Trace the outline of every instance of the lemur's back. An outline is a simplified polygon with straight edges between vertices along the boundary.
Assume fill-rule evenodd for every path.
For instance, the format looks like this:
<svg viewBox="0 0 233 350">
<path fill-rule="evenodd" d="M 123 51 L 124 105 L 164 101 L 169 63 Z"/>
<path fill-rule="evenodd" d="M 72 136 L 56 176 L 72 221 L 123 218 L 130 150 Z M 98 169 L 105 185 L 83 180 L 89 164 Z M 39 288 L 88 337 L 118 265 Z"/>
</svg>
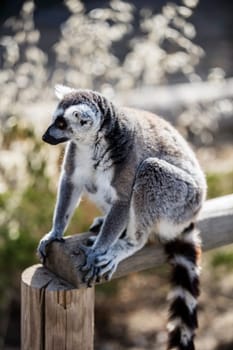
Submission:
<svg viewBox="0 0 233 350">
<path fill-rule="evenodd" d="M 192 176 L 201 187 L 205 184 L 205 178 L 194 153 L 190 147 L 184 139 L 171 124 L 162 118 L 152 113 L 127 107 L 128 108 L 122 108 L 123 112 L 120 118 L 125 118 L 129 120 L 129 123 L 135 128 L 135 146 L 134 150 L 136 153 L 138 163 L 149 157 L 156 157 L 176 166 L 184 170 Z"/>
</svg>

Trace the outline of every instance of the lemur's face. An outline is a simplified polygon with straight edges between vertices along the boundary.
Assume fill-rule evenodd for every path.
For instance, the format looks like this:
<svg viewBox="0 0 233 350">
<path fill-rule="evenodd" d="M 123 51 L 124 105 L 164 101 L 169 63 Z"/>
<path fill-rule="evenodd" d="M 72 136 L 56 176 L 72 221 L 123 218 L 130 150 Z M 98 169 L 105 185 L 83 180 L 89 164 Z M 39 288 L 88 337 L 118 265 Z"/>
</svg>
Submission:
<svg viewBox="0 0 233 350">
<path fill-rule="evenodd" d="M 67 87 L 60 86 L 56 88 L 59 89 L 59 92 L 55 91 L 57 95 L 61 100 L 56 109 L 54 113 L 52 124 L 48 128 L 42 138 L 46 142 L 50 144 L 54 145 L 71 140 L 82 141 L 89 140 L 90 136 L 95 135 L 98 130 L 100 122 L 100 115 L 92 106 L 87 103 L 82 102 L 78 103 L 74 103 L 74 98 L 69 98 L 69 94 L 74 94 L 74 90 Z"/>
</svg>

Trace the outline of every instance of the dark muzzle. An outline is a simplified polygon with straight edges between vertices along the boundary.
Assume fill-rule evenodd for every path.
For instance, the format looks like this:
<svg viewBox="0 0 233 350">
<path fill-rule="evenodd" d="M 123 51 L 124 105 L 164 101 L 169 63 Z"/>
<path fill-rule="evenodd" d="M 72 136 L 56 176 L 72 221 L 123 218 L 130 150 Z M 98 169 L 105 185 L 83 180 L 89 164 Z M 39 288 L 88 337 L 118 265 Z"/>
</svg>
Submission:
<svg viewBox="0 0 233 350">
<path fill-rule="evenodd" d="M 52 145 L 56 145 L 60 143 L 65 142 L 69 140 L 67 137 L 57 138 L 56 138 L 52 136 L 51 136 L 50 132 L 50 128 L 48 128 L 48 129 L 44 134 L 42 137 L 42 139 L 43 141 Z"/>
</svg>

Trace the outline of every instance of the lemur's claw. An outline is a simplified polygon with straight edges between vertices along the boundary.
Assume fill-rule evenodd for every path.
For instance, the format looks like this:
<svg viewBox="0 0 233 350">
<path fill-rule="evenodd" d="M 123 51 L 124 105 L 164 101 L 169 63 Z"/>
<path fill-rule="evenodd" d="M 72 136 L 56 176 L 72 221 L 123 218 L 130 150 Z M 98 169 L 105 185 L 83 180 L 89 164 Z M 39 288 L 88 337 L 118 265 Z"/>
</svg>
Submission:
<svg viewBox="0 0 233 350">
<path fill-rule="evenodd" d="M 80 266 L 80 270 L 81 272 L 85 272 L 89 270 L 91 266 L 89 262 L 88 261 L 88 257 L 90 253 L 91 249 L 91 247 L 89 247 L 81 243 L 79 245 L 79 250 L 84 254 L 85 258 L 85 262 Z M 85 280 L 84 282 L 86 282 Z"/>
<path fill-rule="evenodd" d="M 110 280 L 115 272 L 119 262 L 116 257 L 112 253 L 104 252 L 100 250 L 93 249 L 92 247 L 88 247 L 81 244 L 79 249 L 86 255 L 86 260 L 84 264 L 80 267 L 80 271 L 86 272 L 82 280 L 84 284 L 85 282 L 89 287 L 96 283 L 100 282 L 102 277 L 106 279 L 106 280 Z"/>
<path fill-rule="evenodd" d="M 86 283 L 88 287 L 92 287 L 94 283 L 98 280 L 97 279 L 98 272 L 96 268 L 92 267 L 85 275 L 82 280 L 85 284 Z"/>
<path fill-rule="evenodd" d="M 38 249 L 36 254 L 40 261 L 43 266 L 45 264 L 46 256 L 47 255 L 44 255 L 42 251 L 38 251 Z"/>
<path fill-rule="evenodd" d="M 51 242 L 46 240 L 44 240 L 43 237 L 39 244 L 37 250 L 37 255 L 42 264 L 46 263 L 45 262 L 46 256 L 47 256 L 46 251 L 47 245 Z"/>
<path fill-rule="evenodd" d="M 87 267 L 85 263 L 84 265 L 81 266 L 80 269 L 81 272 L 85 272 L 89 270 L 88 265 Z"/>
<path fill-rule="evenodd" d="M 47 247 L 51 242 L 56 241 L 63 242 L 65 241 L 63 237 L 58 237 L 53 234 L 49 233 L 42 237 L 42 238 L 39 243 L 37 250 L 37 254 L 42 264 L 44 265 L 47 254 L 46 249 L 47 251 Z"/>
<path fill-rule="evenodd" d="M 37 255 L 41 263 L 43 264 L 45 263 L 46 253 L 46 245 L 44 245 L 40 243 L 37 249 Z"/>
<path fill-rule="evenodd" d="M 92 286 L 91 280 L 86 277 L 87 275 L 87 274 L 83 276 L 82 281 L 83 283 L 87 284 L 87 287 L 89 288 L 93 287 Z"/>
</svg>

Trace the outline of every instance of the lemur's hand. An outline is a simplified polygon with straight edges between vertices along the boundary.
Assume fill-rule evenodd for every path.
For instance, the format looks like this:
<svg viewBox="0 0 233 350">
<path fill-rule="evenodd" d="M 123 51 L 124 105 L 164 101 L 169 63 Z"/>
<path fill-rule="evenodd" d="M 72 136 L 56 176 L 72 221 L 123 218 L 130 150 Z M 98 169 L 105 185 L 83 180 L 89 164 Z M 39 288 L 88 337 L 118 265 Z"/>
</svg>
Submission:
<svg viewBox="0 0 233 350">
<path fill-rule="evenodd" d="M 41 239 L 37 248 L 37 255 L 38 255 L 41 262 L 44 263 L 47 253 L 46 255 L 46 249 L 47 247 L 51 242 L 56 240 L 57 241 L 63 242 L 64 240 L 63 238 L 58 235 L 58 234 L 53 231 L 51 231 L 48 233 Z"/>
<path fill-rule="evenodd" d="M 86 260 L 84 264 L 81 268 L 81 271 L 86 273 L 83 278 L 83 282 L 87 284 L 90 288 L 95 282 L 99 282 L 103 276 L 106 280 L 110 280 L 117 267 L 119 262 L 116 255 L 112 253 L 111 249 L 107 251 L 100 248 L 94 248 L 83 245 L 80 245 L 80 250 L 85 254 Z"/>
</svg>

